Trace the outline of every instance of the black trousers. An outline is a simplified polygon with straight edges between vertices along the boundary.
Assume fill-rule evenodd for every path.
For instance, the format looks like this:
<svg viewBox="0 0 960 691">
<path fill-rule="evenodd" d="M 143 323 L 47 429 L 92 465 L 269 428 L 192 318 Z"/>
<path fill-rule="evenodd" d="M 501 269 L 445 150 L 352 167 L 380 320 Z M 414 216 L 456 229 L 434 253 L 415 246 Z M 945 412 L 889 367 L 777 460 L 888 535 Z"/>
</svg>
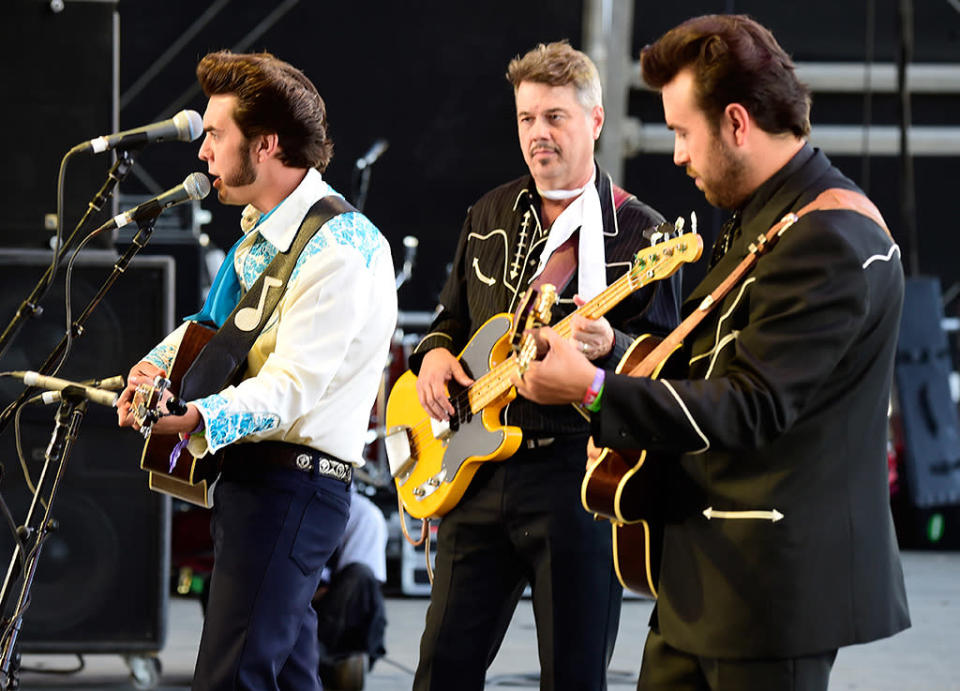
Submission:
<svg viewBox="0 0 960 691">
<path fill-rule="evenodd" d="M 380 584 L 365 563 L 353 562 L 334 574 L 328 587 L 312 600 L 317 613 L 320 654 L 321 678 L 325 667 L 329 669 L 337 660 L 350 653 L 363 652 L 369 656 L 371 669 L 373 662 L 387 654 L 384 647 L 386 620 L 385 605 Z"/>
<path fill-rule="evenodd" d="M 678 650 L 667 643 L 656 629 L 651 629 L 646 640 L 637 690 L 645 691 L 827 691 L 830 672 L 837 653 L 835 649 L 821 654 L 794 658 L 747 660 L 732 660 L 701 657 Z"/>
<path fill-rule="evenodd" d="M 580 505 L 580 489 L 585 467 L 585 437 L 560 440 L 548 447 L 521 451 L 506 461 L 488 463 L 478 472 L 461 502 L 440 521 L 435 576 L 414 686 L 415 691 L 478 691 L 484 687 L 485 671 L 496 655 L 524 587 L 530 583 L 536 620 L 542 690 L 605 690 L 607 669 L 617 633 L 622 592 L 612 567 L 610 523 L 596 521 Z"/>
</svg>

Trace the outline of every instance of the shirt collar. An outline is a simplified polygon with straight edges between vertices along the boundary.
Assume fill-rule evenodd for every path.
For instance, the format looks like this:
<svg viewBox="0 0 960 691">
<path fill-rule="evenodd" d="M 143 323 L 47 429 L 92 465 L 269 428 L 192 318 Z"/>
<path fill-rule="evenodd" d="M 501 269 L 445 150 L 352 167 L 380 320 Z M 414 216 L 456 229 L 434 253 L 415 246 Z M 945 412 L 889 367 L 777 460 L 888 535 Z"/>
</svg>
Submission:
<svg viewBox="0 0 960 691">
<path fill-rule="evenodd" d="M 764 208 L 774 195 L 793 174 L 806 164 L 815 152 L 809 142 L 805 142 L 799 150 L 783 167 L 764 182 L 757 189 L 738 211 L 740 211 L 740 225 L 747 226 L 759 212 Z"/>
<path fill-rule="evenodd" d="M 265 216 L 250 204 L 242 211 L 241 226 L 246 234 L 256 227 L 262 237 L 280 252 L 284 252 L 289 249 L 307 212 L 318 199 L 333 193 L 332 189 L 323 179 L 319 171 L 311 168 L 297 187 L 281 203 Z"/>
</svg>

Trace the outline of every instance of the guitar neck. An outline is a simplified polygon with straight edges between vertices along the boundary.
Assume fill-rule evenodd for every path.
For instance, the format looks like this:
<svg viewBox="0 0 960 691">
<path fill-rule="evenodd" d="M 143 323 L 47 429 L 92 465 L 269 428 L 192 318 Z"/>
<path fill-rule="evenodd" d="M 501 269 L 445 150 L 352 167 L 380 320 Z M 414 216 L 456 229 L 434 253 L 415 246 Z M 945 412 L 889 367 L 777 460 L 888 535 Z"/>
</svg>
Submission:
<svg viewBox="0 0 960 691">
<path fill-rule="evenodd" d="M 589 319 L 596 319 L 604 315 L 631 294 L 647 283 L 641 279 L 632 279 L 632 272 L 628 271 L 602 292 L 554 325 L 553 328 L 561 337 L 569 339 L 572 335 L 572 329 L 573 317 L 578 314 Z"/>
<path fill-rule="evenodd" d="M 749 246 L 749 251 L 744 258 L 707 297 L 703 299 L 694 311 L 666 337 L 639 363 L 627 373 L 631 376 L 650 376 L 656 369 L 693 330 L 751 270 L 761 254 L 769 250 L 781 235 L 798 220 L 799 214 L 790 214 L 785 216 Z"/>
<path fill-rule="evenodd" d="M 702 249 L 702 241 L 697 234 L 688 234 L 648 249 L 645 258 L 637 257 L 633 266 L 603 291 L 553 326 L 554 330 L 563 338 L 568 339 L 572 336 L 573 318 L 577 314 L 590 319 L 596 319 L 604 315 L 631 294 L 653 281 L 663 279 L 673 274 L 682 263 L 698 259 Z M 467 390 L 471 412 L 475 414 L 508 392 L 512 386 L 512 379 L 520 373 L 520 367 L 515 354 L 511 355 L 473 383 Z"/>
</svg>

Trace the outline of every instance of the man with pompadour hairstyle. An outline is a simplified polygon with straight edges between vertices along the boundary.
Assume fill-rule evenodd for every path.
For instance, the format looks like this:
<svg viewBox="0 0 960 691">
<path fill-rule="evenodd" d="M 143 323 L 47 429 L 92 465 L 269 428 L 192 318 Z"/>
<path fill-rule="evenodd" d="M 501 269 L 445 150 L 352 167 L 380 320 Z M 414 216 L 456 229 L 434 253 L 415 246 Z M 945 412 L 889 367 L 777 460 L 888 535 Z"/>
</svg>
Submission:
<svg viewBox="0 0 960 691">
<path fill-rule="evenodd" d="M 268 53 L 242 54 L 220 51 L 202 58 L 196 72 L 208 100 L 199 158 L 206 162 L 221 203 L 242 206 L 241 236 L 224 260 L 203 307 L 132 368 L 117 407 L 120 425 L 136 425 L 130 406 L 136 388 L 169 371 L 187 332 L 199 323 L 219 329 L 180 382 L 178 393 L 187 402 L 185 415 L 167 414 L 154 424 L 151 435 L 181 435 L 187 447 L 174 450 L 201 459 L 217 452 L 221 474 L 215 485 L 211 526 L 215 558 L 193 686 L 198 691 L 320 690 L 317 614 L 311 605 L 324 566 L 339 543 L 348 518 L 352 469 L 363 464 L 364 439 L 395 325 L 397 308 L 393 263 L 387 241 L 367 218 L 347 204 L 321 175 L 332 155 L 324 102 L 304 73 Z M 210 382 L 207 373 L 236 354 L 231 343 L 244 344 L 239 370 L 227 381 Z M 264 306 L 279 293 L 273 310 Z"/>
</svg>

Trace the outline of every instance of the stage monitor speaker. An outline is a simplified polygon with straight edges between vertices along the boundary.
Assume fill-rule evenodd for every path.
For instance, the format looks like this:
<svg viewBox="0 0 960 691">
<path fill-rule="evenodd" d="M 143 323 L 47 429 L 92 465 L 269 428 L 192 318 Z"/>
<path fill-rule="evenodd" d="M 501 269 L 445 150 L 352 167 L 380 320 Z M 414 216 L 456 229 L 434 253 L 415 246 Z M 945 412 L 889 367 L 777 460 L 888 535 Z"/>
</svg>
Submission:
<svg viewBox="0 0 960 691">
<path fill-rule="evenodd" d="M 32 600 L 24 615 L 20 642 L 22 651 L 38 653 L 132 652 L 161 650 L 165 639 L 169 580 L 170 498 L 149 491 L 139 460 L 143 440 L 133 430 L 117 428 L 114 409 L 91 404 L 65 468 L 62 483 L 54 499 L 52 514 L 58 525 L 43 547 L 32 591 Z M 89 318 L 59 376 L 76 380 L 126 374 L 130 366 L 172 329 L 173 261 L 167 257 L 136 257 Z M 44 304 L 44 316 L 24 326 L 0 363 L 1 371 L 36 369 L 59 341 L 64 331 L 64 281 L 62 268 Z M 0 260 L 5 289 L 0 296 L 0 322 L 5 325 L 50 261 L 50 252 L 8 249 Z M 33 406 L 24 410 L 21 423 L 22 449 L 34 484 L 41 472 L 57 406 Z M 13 424 L 0 436 L 0 460 L 4 469 L 0 490 L 18 524 L 25 520 L 31 496 L 16 455 Z M 78 315 L 109 273 L 116 257 L 106 250 L 81 253 L 72 279 L 73 313 Z M 0 382 L 0 401 L 4 406 L 22 390 L 22 383 L 3 378 Z M 0 553 L 8 565 L 15 544 L 8 530 L 0 528 Z M 8 603 L 7 617 L 19 590 L 19 581 Z"/>
</svg>

